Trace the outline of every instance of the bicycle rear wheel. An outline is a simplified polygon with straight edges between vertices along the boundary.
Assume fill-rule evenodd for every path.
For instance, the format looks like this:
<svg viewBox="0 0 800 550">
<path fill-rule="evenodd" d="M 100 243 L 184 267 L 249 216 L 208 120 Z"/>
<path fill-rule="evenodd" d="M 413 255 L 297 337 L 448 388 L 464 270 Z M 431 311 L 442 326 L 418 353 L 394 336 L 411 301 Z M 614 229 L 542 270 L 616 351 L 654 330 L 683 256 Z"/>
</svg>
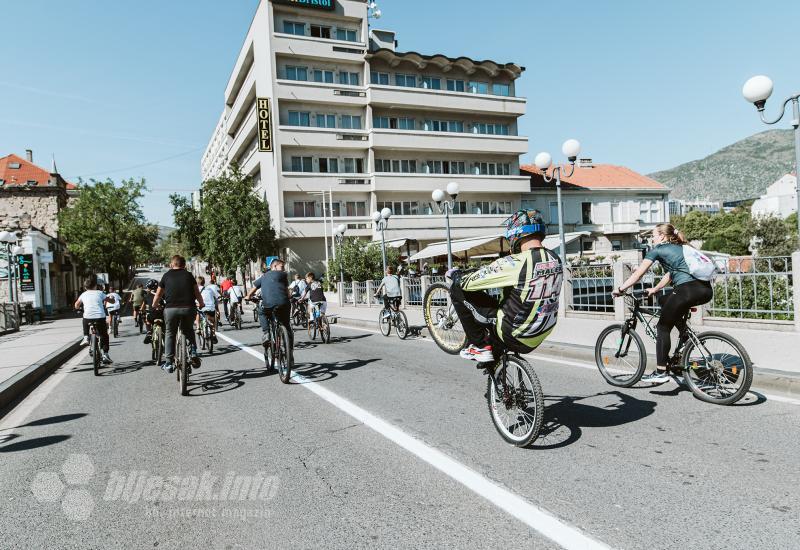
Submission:
<svg viewBox="0 0 800 550">
<path fill-rule="evenodd" d="M 118 315 L 114 315 L 112 316 L 113 336 L 114 338 L 118 338 L 119 328 L 118 330 L 119 324 L 119 319 Z"/>
<path fill-rule="evenodd" d="M 386 309 L 381 309 L 379 312 L 378 324 L 380 332 L 387 337 L 390 335 L 392 322 L 392 316 L 390 311 Z"/>
<path fill-rule="evenodd" d="M 163 329 L 160 324 L 156 324 L 153 328 L 152 335 L 153 359 L 158 366 L 162 363 L 164 352 L 164 348 Z"/>
<path fill-rule="evenodd" d="M 505 441 L 519 447 L 525 447 L 535 440 L 539 433 L 543 420 L 544 409 L 542 388 L 533 368 L 528 362 L 519 357 L 510 355 L 504 358 L 505 366 L 498 362 L 495 372 L 488 377 L 487 386 L 487 401 L 490 415 L 497 431 Z"/>
<path fill-rule="evenodd" d="M 614 324 L 605 328 L 598 337 L 595 347 L 595 358 L 597 366 L 601 374 L 609 384 L 619 387 L 630 387 L 639 382 L 645 370 L 647 360 L 645 348 L 640 336 L 633 330 L 629 330 L 624 324 Z"/>
<path fill-rule="evenodd" d="M 236 306 L 234 318 L 234 322 L 236 330 L 241 330 L 242 326 L 242 317 L 241 312 L 238 306 Z"/>
<path fill-rule="evenodd" d="M 177 378 L 179 383 L 180 395 L 184 396 L 188 395 L 188 373 L 189 375 L 188 346 L 185 336 L 181 335 L 177 343 L 175 356 L 176 360 L 176 368 Z"/>
<path fill-rule="evenodd" d="M 720 332 L 705 332 L 697 335 L 698 347 L 691 338 L 684 349 L 681 360 L 685 381 L 695 396 L 702 401 L 723 405 L 728 405 L 738 402 L 749 390 L 752 382 L 753 372 L 752 363 L 746 350 L 735 338 Z"/>
<path fill-rule="evenodd" d="M 95 334 L 90 335 L 90 348 L 92 352 L 91 354 L 93 359 L 93 370 L 95 376 L 99 376 L 99 371 L 101 363 L 101 356 L 98 336 Z"/>
<path fill-rule="evenodd" d="M 276 336 L 277 358 L 277 368 L 280 379 L 285 385 L 290 382 L 293 365 L 293 354 L 290 345 L 289 335 L 286 329 L 283 325 L 278 325 Z"/>
<path fill-rule="evenodd" d="M 434 283 L 428 287 L 423 299 L 423 311 L 426 325 L 432 338 L 441 349 L 447 353 L 455 355 L 466 345 L 466 336 L 459 319 L 452 305 L 449 286 L 444 283 Z"/>
<path fill-rule="evenodd" d="M 319 319 L 319 327 L 320 337 L 323 343 L 330 343 L 330 325 L 326 317 L 323 313 Z"/>
<path fill-rule="evenodd" d="M 408 336 L 409 328 L 407 317 L 403 311 L 397 311 L 395 319 L 395 324 L 398 335 L 400 339 L 404 339 Z"/>
</svg>

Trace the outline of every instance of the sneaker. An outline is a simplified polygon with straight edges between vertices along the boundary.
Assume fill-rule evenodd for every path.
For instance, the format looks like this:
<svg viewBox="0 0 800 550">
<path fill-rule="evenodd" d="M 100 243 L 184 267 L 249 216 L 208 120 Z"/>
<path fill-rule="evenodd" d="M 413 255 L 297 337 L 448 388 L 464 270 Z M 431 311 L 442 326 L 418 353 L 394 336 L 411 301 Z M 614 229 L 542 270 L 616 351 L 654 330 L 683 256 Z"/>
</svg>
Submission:
<svg viewBox="0 0 800 550">
<path fill-rule="evenodd" d="M 165 362 L 161 367 L 161 369 L 165 371 L 166 373 L 170 374 L 174 373 L 175 368 L 173 364 L 171 363 Z"/>
<path fill-rule="evenodd" d="M 103 353 L 101 359 L 104 364 L 112 364 L 113 362 L 108 353 Z"/>
<path fill-rule="evenodd" d="M 87 346 L 89 343 L 89 338 L 88 336 L 84 336 L 81 341 L 80 345 L 83 346 Z"/>
<path fill-rule="evenodd" d="M 151 333 L 147 333 L 144 339 L 144 343 L 145 345 L 153 343 L 152 342 L 152 335 Z"/>
<path fill-rule="evenodd" d="M 670 378 L 667 373 L 663 371 L 656 370 L 651 373 L 642 376 L 641 381 L 643 382 L 656 383 L 660 383 L 667 382 Z"/>
<path fill-rule="evenodd" d="M 476 361 L 480 363 L 489 362 L 494 362 L 495 360 L 492 351 L 491 345 L 483 347 L 478 347 L 470 344 L 467 348 L 461 350 L 460 355 L 464 359 Z"/>
<path fill-rule="evenodd" d="M 190 351 L 190 358 L 191 366 L 195 369 L 199 368 L 201 364 L 201 360 L 199 356 L 196 348 L 192 348 Z"/>
</svg>

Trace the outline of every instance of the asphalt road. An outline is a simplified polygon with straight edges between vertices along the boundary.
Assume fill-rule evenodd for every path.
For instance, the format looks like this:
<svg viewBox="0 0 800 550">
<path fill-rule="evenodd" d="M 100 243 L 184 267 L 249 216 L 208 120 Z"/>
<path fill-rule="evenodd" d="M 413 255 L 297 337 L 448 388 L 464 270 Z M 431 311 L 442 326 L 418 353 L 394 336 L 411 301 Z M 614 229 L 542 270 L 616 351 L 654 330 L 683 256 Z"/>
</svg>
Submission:
<svg viewBox="0 0 800 550">
<path fill-rule="evenodd" d="M 256 352 L 246 352 L 220 338 L 219 349 L 191 376 L 189 397 L 180 397 L 175 378 L 149 363 L 149 352 L 127 317 L 110 351 L 115 364 L 95 378 L 85 353 L 61 369 L 0 422 L 0 548 L 188 548 L 556 548 L 560 545 L 572 548 L 800 548 L 800 405 L 752 397 L 740 406 L 720 407 L 702 403 L 670 383 L 654 389 L 617 390 L 605 384 L 597 372 L 570 359 L 532 357 L 546 394 L 546 428 L 530 450 L 507 445 L 493 429 L 484 398 L 485 378 L 472 364 L 441 352 L 427 339 L 400 340 L 334 325 L 331 344 L 310 343 L 305 333 L 297 332 L 296 363 L 301 378 L 286 386 L 258 358 L 260 333 L 246 312 L 246 329 L 222 333 Z"/>
</svg>

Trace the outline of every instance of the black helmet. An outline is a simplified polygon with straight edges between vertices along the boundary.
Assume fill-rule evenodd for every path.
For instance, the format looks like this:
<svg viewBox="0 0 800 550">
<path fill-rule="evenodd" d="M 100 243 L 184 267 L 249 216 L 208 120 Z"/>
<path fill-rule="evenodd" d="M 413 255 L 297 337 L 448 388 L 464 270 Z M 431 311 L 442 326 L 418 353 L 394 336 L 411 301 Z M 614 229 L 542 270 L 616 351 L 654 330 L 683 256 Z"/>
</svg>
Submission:
<svg viewBox="0 0 800 550">
<path fill-rule="evenodd" d="M 145 286 L 145 288 L 149 291 L 154 291 L 158 288 L 159 284 L 158 280 L 153 279 L 149 279 L 151 280 L 148 280 Z"/>
</svg>

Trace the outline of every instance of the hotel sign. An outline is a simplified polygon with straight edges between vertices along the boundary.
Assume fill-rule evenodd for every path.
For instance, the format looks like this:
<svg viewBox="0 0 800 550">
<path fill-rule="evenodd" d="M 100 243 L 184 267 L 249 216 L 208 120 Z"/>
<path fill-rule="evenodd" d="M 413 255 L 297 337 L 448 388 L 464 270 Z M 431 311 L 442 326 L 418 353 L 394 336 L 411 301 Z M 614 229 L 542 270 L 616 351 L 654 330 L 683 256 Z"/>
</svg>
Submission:
<svg viewBox="0 0 800 550">
<path fill-rule="evenodd" d="M 331 11 L 335 9 L 335 0 L 272 0 L 273 3 L 298 7 L 310 8 L 324 10 L 329 10 Z"/>
<path fill-rule="evenodd" d="M 271 114 L 269 98 L 257 98 L 257 115 L 259 152 L 273 152 L 271 137 Z"/>
</svg>

